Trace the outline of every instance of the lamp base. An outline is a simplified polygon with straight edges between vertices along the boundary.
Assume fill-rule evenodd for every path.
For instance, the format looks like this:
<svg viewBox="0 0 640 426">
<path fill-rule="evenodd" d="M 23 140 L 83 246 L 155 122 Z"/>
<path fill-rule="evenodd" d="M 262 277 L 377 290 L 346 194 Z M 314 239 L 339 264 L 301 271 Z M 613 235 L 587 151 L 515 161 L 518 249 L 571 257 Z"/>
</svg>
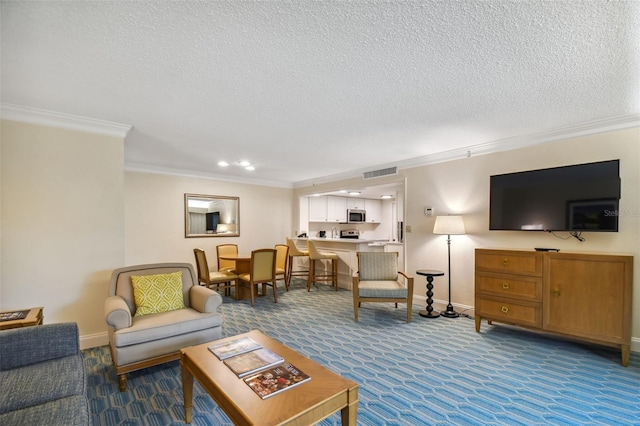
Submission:
<svg viewBox="0 0 640 426">
<path fill-rule="evenodd" d="M 456 318 L 460 316 L 460 314 L 454 311 L 453 306 L 449 304 L 447 306 L 445 311 L 440 312 L 440 316 L 446 317 L 449 318 Z"/>
</svg>

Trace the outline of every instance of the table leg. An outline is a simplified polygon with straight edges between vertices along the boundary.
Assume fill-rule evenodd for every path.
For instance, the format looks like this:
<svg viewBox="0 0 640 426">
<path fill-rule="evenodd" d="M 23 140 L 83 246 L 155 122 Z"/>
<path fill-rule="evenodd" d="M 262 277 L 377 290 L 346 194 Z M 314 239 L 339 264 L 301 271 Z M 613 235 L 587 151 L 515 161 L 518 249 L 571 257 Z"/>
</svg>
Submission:
<svg viewBox="0 0 640 426">
<path fill-rule="evenodd" d="M 193 376 L 184 363 L 184 361 L 181 357 L 181 368 L 182 380 L 183 394 L 185 414 L 185 423 L 191 423 L 192 417 L 192 411 L 193 389 Z"/>
<path fill-rule="evenodd" d="M 356 387 L 348 390 L 348 404 L 341 411 L 341 422 L 342 426 L 356 426 L 357 422 L 357 418 L 358 396 L 358 387 Z"/>
<path fill-rule="evenodd" d="M 436 318 L 440 316 L 440 312 L 434 311 L 432 306 L 433 302 L 432 295 L 433 297 L 433 283 L 434 277 L 431 275 L 427 275 L 427 303 L 426 310 L 419 311 L 419 315 L 423 317 L 430 318 Z"/>
</svg>

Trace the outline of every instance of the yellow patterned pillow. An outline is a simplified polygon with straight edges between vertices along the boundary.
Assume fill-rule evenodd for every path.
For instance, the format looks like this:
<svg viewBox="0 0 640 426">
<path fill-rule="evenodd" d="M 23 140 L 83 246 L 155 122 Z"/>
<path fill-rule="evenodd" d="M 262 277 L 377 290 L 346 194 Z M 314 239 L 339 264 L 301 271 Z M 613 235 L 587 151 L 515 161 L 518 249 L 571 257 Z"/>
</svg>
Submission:
<svg viewBox="0 0 640 426">
<path fill-rule="evenodd" d="M 141 276 L 131 276 L 136 307 L 135 317 L 154 313 L 165 312 L 185 308 L 182 290 L 182 271 L 172 273 Z"/>
</svg>

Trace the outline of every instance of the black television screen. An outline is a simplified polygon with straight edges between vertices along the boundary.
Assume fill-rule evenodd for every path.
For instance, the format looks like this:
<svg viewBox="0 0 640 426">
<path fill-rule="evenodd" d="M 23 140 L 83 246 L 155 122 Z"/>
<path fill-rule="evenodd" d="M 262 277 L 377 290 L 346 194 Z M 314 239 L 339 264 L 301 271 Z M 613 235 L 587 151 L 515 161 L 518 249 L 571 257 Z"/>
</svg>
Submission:
<svg viewBox="0 0 640 426">
<path fill-rule="evenodd" d="M 605 232 L 618 232 L 618 205 L 620 193 L 619 160 L 606 161 L 490 176 L 490 230 L 584 231 Z"/>
</svg>

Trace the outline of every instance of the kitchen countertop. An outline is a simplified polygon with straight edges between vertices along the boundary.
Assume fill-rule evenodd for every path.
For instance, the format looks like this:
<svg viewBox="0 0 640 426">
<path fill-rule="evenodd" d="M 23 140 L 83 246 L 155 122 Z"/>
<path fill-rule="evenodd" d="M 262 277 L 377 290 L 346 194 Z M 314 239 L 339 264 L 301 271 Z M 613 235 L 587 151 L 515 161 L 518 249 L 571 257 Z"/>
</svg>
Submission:
<svg viewBox="0 0 640 426">
<path fill-rule="evenodd" d="M 350 238 L 332 238 L 328 237 L 324 238 L 318 237 L 310 237 L 308 238 L 294 238 L 301 241 L 311 240 L 321 242 L 341 243 L 352 244 L 367 244 L 375 246 L 396 245 L 402 245 L 402 243 L 397 242 L 378 239 L 368 239 L 360 238 L 356 239 Z"/>
</svg>

